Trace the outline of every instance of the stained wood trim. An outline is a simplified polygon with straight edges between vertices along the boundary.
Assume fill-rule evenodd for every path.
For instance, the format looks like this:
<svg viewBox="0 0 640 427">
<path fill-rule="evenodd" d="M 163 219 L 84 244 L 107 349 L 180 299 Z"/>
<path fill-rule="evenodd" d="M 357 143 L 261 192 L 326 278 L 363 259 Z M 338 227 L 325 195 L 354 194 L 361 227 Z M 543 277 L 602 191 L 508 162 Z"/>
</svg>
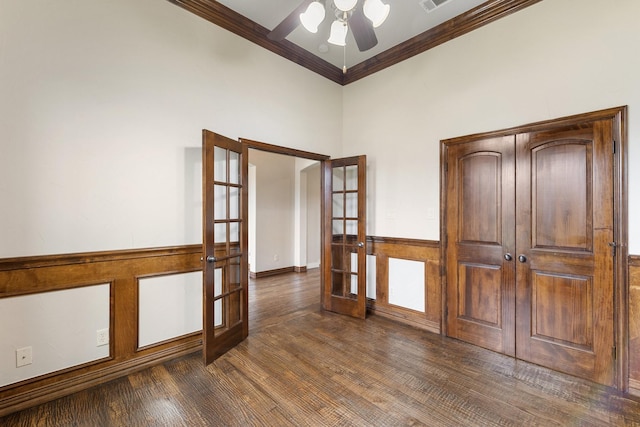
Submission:
<svg viewBox="0 0 640 427">
<path fill-rule="evenodd" d="M 466 12 L 416 36 L 363 62 L 349 68 L 343 82 L 344 86 L 351 83 L 438 46 L 490 23 L 537 3 L 542 0 L 490 0 Z"/>
<path fill-rule="evenodd" d="M 367 236 L 367 242 L 376 243 L 385 243 L 394 245 L 413 246 L 438 249 L 440 247 L 440 243 L 437 241 L 416 239 L 404 238 L 385 237 L 377 236 Z"/>
<path fill-rule="evenodd" d="M 310 70 L 315 72 L 328 79 L 342 85 L 342 70 L 316 56 L 287 40 L 276 42 L 267 38 L 270 30 L 250 20 L 214 0 L 167 0 L 218 26 L 230 31 L 239 36 Z"/>
<path fill-rule="evenodd" d="M 614 262 L 615 278 L 614 303 L 616 328 L 617 366 L 618 377 L 617 384 L 618 389 L 628 393 L 629 387 L 629 361 L 631 356 L 640 358 L 640 355 L 629 353 L 629 304 L 630 300 L 629 283 L 628 223 L 628 146 L 627 107 L 624 106 L 609 110 L 614 122 L 613 137 L 615 141 L 614 166 L 615 170 L 614 183 L 614 238 L 616 242 L 616 256 Z"/>
<path fill-rule="evenodd" d="M 201 245 L 192 246 L 118 251 L 97 252 L 92 253 L 30 257 L 0 261 L 0 289 L 0 298 L 31 294 L 113 282 L 119 287 L 130 288 L 130 284 L 135 282 L 135 276 L 182 273 L 196 271 L 201 268 Z M 120 298 L 121 290 L 115 298 Z"/>
<path fill-rule="evenodd" d="M 250 276 L 252 279 L 256 279 L 266 277 L 278 275 L 288 273 L 294 272 L 296 270 L 295 269 L 292 265 L 291 267 L 287 267 L 278 269 L 270 270 L 259 272 L 250 272 Z"/>
<path fill-rule="evenodd" d="M 640 255 L 629 255 L 628 278 L 629 282 L 628 309 L 628 315 L 629 319 L 628 328 L 629 354 L 629 393 L 633 394 L 640 397 Z"/>
<path fill-rule="evenodd" d="M 580 123 L 602 120 L 617 120 L 620 116 L 622 121 L 620 124 L 621 130 L 621 136 L 623 140 L 620 144 L 626 140 L 626 106 L 620 106 L 592 112 L 579 114 L 522 125 L 495 131 L 486 132 L 445 139 L 441 140 L 441 147 L 464 143 L 475 140 L 493 138 L 523 133 L 536 132 L 558 128 L 573 126 L 580 127 Z"/>
<path fill-rule="evenodd" d="M 346 85 L 419 54 L 448 41 L 537 3 L 542 0 L 490 0 L 463 14 L 418 35 L 359 64 L 352 66 L 344 75 L 341 69 L 325 61 L 287 40 L 276 42 L 267 38 L 270 30 L 254 22 L 221 4 L 213 0 L 167 0 L 204 19 L 279 55 L 341 85 Z"/>
<path fill-rule="evenodd" d="M 5 271 L 48 267 L 81 264 L 86 264 L 100 262 L 130 260 L 145 258 L 161 257 L 171 255 L 182 255 L 198 253 L 202 253 L 202 245 L 198 244 L 193 245 L 161 247 L 157 248 L 151 248 L 105 251 L 37 256 L 30 256 L 0 259 L 0 271 Z"/>
<path fill-rule="evenodd" d="M 110 330 L 109 357 L 27 379 L 0 387 L 0 415 L 60 397 L 151 365 L 201 349 L 201 335 L 197 333 L 178 337 L 141 349 L 137 344 L 138 279 L 142 277 L 152 277 L 192 272 L 201 270 L 202 245 L 186 245 L 161 248 L 140 249 L 14 258 L 0 260 L 0 298 L 32 294 L 99 284 L 109 284 Z"/>
<path fill-rule="evenodd" d="M 305 151 L 289 148 L 243 138 L 239 138 L 240 142 L 247 145 L 249 149 L 254 149 L 271 153 L 292 156 L 311 160 L 322 161 L 329 160 L 330 156 Z"/>
<path fill-rule="evenodd" d="M 187 342 L 133 359 L 103 367 L 99 369 L 56 381 L 21 393 L 17 393 L 5 398 L 0 398 L 0 417 L 11 413 L 47 402 L 130 374 L 181 356 L 201 351 L 202 347 L 201 339 L 199 338 Z"/>
<path fill-rule="evenodd" d="M 381 304 L 374 300 L 370 302 L 371 312 L 375 314 L 395 321 L 421 329 L 437 334 L 440 334 L 440 322 L 427 319 L 424 318 L 424 314 L 419 312 L 402 307 L 390 305 L 391 304 Z"/>
<path fill-rule="evenodd" d="M 375 255 L 376 263 L 376 299 L 368 302 L 369 309 L 372 313 L 406 324 L 436 333 L 441 333 L 441 320 L 440 269 L 440 243 L 436 241 L 414 239 L 373 236 L 367 236 L 367 255 Z M 389 258 L 423 262 L 425 266 L 425 290 L 425 311 L 422 312 L 394 305 L 389 303 Z"/>
</svg>

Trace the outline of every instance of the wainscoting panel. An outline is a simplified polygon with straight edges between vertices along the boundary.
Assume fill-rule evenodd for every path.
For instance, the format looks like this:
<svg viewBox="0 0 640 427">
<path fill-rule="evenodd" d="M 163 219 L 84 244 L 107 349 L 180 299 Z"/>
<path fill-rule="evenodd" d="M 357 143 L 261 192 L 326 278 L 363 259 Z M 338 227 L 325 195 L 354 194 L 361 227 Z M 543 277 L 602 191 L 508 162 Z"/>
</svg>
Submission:
<svg viewBox="0 0 640 427">
<path fill-rule="evenodd" d="M 138 347 L 142 348 L 178 338 L 202 330 L 202 306 L 202 271 L 195 272 L 139 278 L 138 283 L 138 305 L 139 309 L 138 322 Z"/>
<path fill-rule="evenodd" d="M 77 365 L 75 361 L 68 359 L 67 367 L 30 378 L 11 382 L 0 387 L 0 416 L 47 401 L 126 375 L 130 373 L 201 349 L 201 334 L 197 332 L 173 339 L 142 349 L 138 347 L 138 283 L 140 278 L 155 276 L 195 272 L 201 269 L 201 245 L 173 247 L 17 258 L 0 260 L 0 303 L 16 308 L 12 303 L 16 297 L 31 296 L 48 299 L 60 291 L 74 302 L 49 314 L 51 318 L 69 315 L 68 311 L 81 313 L 87 310 L 89 302 L 74 293 L 86 287 L 102 289 L 106 286 L 108 298 L 97 298 L 107 317 L 98 321 L 88 320 L 88 324 L 70 325 L 67 334 L 76 335 L 74 329 L 91 331 L 92 337 L 84 337 L 96 346 L 96 329 L 109 328 L 108 356 Z M 16 346 L 32 346 L 32 342 L 14 342 L 7 351 L 10 357 L 15 357 Z M 42 361 L 38 359 L 41 350 L 33 347 L 33 366 L 37 367 Z M 0 342 L 8 341 L 8 328 L 0 328 Z M 18 321 L 10 327 L 20 327 Z M 62 368 L 63 362 L 53 369 Z"/>
<path fill-rule="evenodd" d="M 103 345 L 97 345 L 97 330 L 104 331 L 108 337 L 110 325 L 110 283 L 109 283 L 0 299 L 0 346 L 0 387 L 39 376 L 108 358 L 110 357 L 108 342 Z M 16 349 L 29 348 L 31 352 L 32 363 L 17 367 Z"/>
<path fill-rule="evenodd" d="M 442 309 L 440 267 L 440 242 L 410 239 L 402 239 L 382 237 L 367 237 L 367 250 L 369 255 L 375 256 L 376 262 L 376 296 L 375 301 L 371 301 L 371 309 L 373 313 L 391 318 L 395 320 L 437 333 L 441 332 L 441 315 Z M 397 305 L 403 303 L 401 296 L 396 294 L 403 291 L 403 287 L 415 288 L 416 284 L 423 282 L 424 309 L 420 310 L 417 306 L 410 308 Z M 422 264 L 421 277 L 416 277 L 416 266 Z M 409 261 L 410 268 L 406 270 L 404 261 Z M 409 273 L 409 277 L 402 276 Z M 390 261 L 392 265 L 390 272 Z"/>
<path fill-rule="evenodd" d="M 629 257 L 629 347 L 628 351 L 629 357 L 629 392 L 640 397 L 640 256 L 634 255 Z"/>
<path fill-rule="evenodd" d="M 414 310 L 419 312 L 424 313 L 426 304 L 425 293 L 426 286 L 425 263 L 426 262 L 393 258 L 389 257 L 388 260 L 389 278 L 388 283 L 388 294 L 389 304 Z"/>
<path fill-rule="evenodd" d="M 64 368 L 60 364 L 54 372 L 29 375 L 0 386 L 0 416 L 81 390 L 183 355 L 201 350 L 201 335 L 199 331 L 190 333 L 186 327 L 182 331 L 169 333 L 174 337 L 148 339 L 156 342 L 141 347 L 138 341 L 139 315 L 146 316 L 139 306 L 140 283 L 160 292 L 160 277 L 188 278 L 184 285 L 191 288 L 193 278 L 201 274 L 201 245 L 175 247 L 7 259 L 0 260 L 0 304 L 10 304 L 14 297 L 33 296 L 46 298 L 58 291 L 76 292 L 84 288 L 109 289 L 108 324 L 110 341 L 107 353 L 101 353 L 84 363 Z M 383 316 L 433 332 L 440 333 L 442 308 L 440 270 L 440 250 L 438 242 L 421 240 L 368 237 L 367 242 L 368 264 L 368 280 L 375 283 L 375 290 L 369 283 L 368 292 L 371 312 Z M 629 256 L 629 384 L 631 393 L 640 396 L 640 256 Z M 424 265 L 424 311 L 400 306 L 394 298 L 390 298 L 390 286 L 402 289 L 404 279 L 397 272 L 407 270 L 399 260 L 412 261 L 411 265 Z M 104 328 L 104 319 L 99 315 L 100 321 L 86 326 L 88 330 Z M 0 330 L 0 343 L 5 343 L 7 336 L 4 321 Z M 31 344 L 13 342 L 9 351 L 15 357 L 15 347 Z M 178 304 L 191 307 L 197 304 L 192 301 Z M 40 353 L 34 347 L 34 366 Z M 171 286 L 174 290 L 179 290 L 180 285 L 174 282 Z M 415 272 L 409 274 L 412 281 L 416 279 Z M 100 297 L 101 305 L 106 298 Z M 78 307 L 79 312 L 87 307 Z"/>
</svg>

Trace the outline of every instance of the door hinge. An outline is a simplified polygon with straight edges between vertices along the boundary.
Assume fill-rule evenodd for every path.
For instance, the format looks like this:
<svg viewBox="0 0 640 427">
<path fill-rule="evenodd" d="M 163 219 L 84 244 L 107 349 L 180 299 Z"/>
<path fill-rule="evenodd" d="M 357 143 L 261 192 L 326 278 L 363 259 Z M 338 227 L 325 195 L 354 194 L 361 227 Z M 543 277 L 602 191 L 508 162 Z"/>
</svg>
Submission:
<svg viewBox="0 0 640 427">
<path fill-rule="evenodd" d="M 617 350 L 616 346 L 613 346 L 612 349 L 612 355 L 614 360 L 617 360 Z"/>
<path fill-rule="evenodd" d="M 608 244 L 612 249 L 612 256 L 616 257 L 616 250 L 617 246 L 616 242 L 609 242 Z"/>
<path fill-rule="evenodd" d="M 613 140 L 613 154 L 617 153 L 616 152 L 616 142 L 617 141 Z"/>
</svg>

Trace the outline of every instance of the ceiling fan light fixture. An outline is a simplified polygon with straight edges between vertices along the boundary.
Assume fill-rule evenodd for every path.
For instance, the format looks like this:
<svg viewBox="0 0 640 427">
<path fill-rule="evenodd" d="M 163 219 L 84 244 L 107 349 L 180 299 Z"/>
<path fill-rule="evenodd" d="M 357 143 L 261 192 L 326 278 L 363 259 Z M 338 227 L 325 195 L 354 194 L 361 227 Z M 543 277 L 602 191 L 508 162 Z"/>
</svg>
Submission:
<svg viewBox="0 0 640 427">
<path fill-rule="evenodd" d="M 325 9 L 323 5 L 318 1 L 313 1 L 308 7 L 305 12 L 300 14 L 300 20 L 302 24 L 309 32 L 313 33 L 317 33 L 319 24 L 324 20 L 325 16 Z"/>
<path fill-rule="evenodd" d="M 328 42 L 335 45 L 342 46 L 346 46 L 346 38 L 348 30 L 347 23 L 339 20 L 337 20 L 332 23 L 329 37 Z"/>
<path fill-rule="evenodd" d="M 381 0 L 365 0 L 363 8 L 364 13 L 366 17 L 372 21 L 374 29 L 378 27 L 385 21 L 388 16 L 391 7 L 387 4 L 383 4 Z"/>
<path fill-rule="evenodd" d="M 334 3 L 336 7 L 340 10 L 344 12 L 352 10 L 355 6 L 357 2 L 357 0 L 334 0 Z"/>
</svg>

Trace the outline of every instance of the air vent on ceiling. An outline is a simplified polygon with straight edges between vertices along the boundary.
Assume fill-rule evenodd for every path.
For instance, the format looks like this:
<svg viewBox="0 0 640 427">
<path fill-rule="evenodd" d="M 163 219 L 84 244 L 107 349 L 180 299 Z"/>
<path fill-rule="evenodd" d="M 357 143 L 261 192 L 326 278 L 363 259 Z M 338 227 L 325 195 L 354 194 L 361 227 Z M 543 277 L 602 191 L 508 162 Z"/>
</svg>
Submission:
<svg viewBox="0 0 640 427">
<path fill-rule="evenodd" d="M 420 0 L 419 3 L 425 10 L 426 12 L 430 12 L 450 0 Z"/>
</svg>

